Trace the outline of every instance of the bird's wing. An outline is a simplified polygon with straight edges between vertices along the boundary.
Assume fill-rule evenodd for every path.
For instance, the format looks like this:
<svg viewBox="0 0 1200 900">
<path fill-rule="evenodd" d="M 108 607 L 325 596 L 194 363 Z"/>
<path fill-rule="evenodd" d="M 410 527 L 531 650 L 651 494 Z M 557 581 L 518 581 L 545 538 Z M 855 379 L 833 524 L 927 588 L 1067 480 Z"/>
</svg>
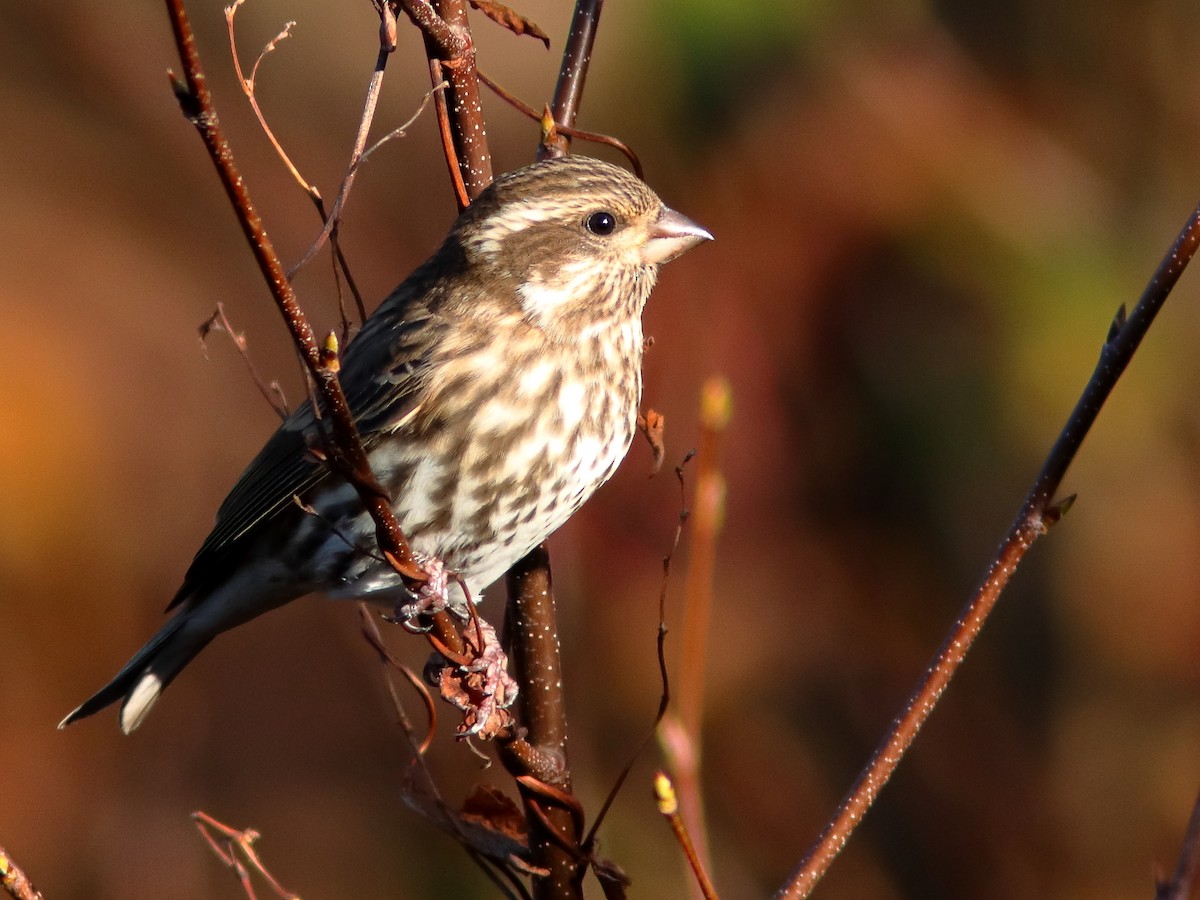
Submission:
<svg viewBox="0 0 1200 900">
<path fill-rule="evenodd" d="M 437 290 L 418 271 L 385 301 L 345 350 L 339 378 L 366 448 L 419 405 L 431 353 L 446 326 L 443 318 L 434 311 Z M 251 462 L 220 507 L 213 529 L 199 550 L 176 597 L 167 609 L 173 608 L 221 570 L 221 559 L 251 528 L 275 515 L 331 473 L 307 451 L 317 426 L 309 401 L 292 413 Z"/>
</svg>

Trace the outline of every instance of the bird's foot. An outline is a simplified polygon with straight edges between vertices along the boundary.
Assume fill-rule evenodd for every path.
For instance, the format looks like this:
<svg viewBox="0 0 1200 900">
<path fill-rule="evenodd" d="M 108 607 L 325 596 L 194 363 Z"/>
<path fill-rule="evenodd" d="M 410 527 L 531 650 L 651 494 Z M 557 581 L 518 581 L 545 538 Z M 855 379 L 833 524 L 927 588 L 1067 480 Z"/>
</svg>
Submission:
<svg viewBox="0 0 1200 900">
<path fill-rule="evenodd" d="M 470 661 L 464 664 L 444 664 L 437 673 L 441 696 L 465 713 L 463 720 L 457 729 L 459 737 L 478 736 L 486 741 L 513 724 L 513 716 L 507 709 L 517 698 L 518 684 L 507 671 L 507 659 L 493 626 L 476 616 L 463 632 Z"/>
<path fill-rule="evenodd" d="M 427 580 L 414 592 L 410 592 L 411 602 L 397 605 L 391 621 L 398 621 L 410 630 L 421 632 L 429 630 L 414 624 L 419 616 L 436 614 L 450 607 L 449 588 L 452 578 L 441 559 L 431 556 L 420 556 L 416 559 Z"/>
</svg>

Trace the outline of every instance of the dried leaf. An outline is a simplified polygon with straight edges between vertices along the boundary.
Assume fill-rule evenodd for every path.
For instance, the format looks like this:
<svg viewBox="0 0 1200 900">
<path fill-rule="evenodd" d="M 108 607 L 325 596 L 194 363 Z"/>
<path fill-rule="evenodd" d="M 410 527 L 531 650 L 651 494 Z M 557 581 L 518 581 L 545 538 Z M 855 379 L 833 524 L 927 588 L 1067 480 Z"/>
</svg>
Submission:
<svg viewBox="0 0 1200 900">
<path fill-rule="evenodd" d="M 518 35 L 529 35 L 542 41 L 547 49 L 551 48 L 549 37 L 538 25 L 509 7 L 497 0 L 470 0 L 471 6 L 485 15 L 493 21 Z"/>
<path fill-rule="evenodd" d="M 461 819 L 468 821 L 475 822 L 523 843 L 527 840 L 527 823 L 524 813 L 512 799 L 495 787 L 488 785 L 477 785 L 464 802 L 461 812 Z"/>
<path fill-rule="evenodd" d="M 665 419 L 663 415 L 650 408 L 644 415 L 639 413 L 637 419 L 637 426 L 646 438 L 650 445 L 653 453 L 653 465 L 651 473 L 652 478 L 661 468 L 665 455 L 664 431 L 665 427 Z"/>
</svg>

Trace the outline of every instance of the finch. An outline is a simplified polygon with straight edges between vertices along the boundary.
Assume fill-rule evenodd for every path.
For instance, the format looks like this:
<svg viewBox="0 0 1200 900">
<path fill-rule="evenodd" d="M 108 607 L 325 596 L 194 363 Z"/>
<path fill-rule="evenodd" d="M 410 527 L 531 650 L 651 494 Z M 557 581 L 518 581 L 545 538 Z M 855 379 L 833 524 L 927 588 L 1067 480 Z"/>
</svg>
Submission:
<svg viewBox="0 0 1200 900">
<path fill-rule="evenodd" d="M 591 158 L 572 156 L 540 162 L 500 177 L 461 214 L 438 250 L 383 301 L 342 355 L 340 379 L 374 474 L 391 499 L 396 516 L 419 560 L 458 574 L 474 596 L 557 529 L 611 476 L 631 445 L 640 400 L 643 339 L 640 317 L 661 266 L 712 235 L 663 203 L 648 187 L 623 169 Z M 374 548 L 375 527 L 354 490 L 310 453 L 319 427 L 308 403 L 293 412 L 260 451 L 231 490 L 168 609 L 175 614 L 106 686 L 68 715 L 60 728 L 121 700 L 120 725 L 125 734 L 137 729 L 169 682 L 218 634 L 310 592 L 397 604 L 412 599 L 399 577 Z M 454 583 L 447 598 L 453 608 L 466 600 Z"/>
</svg>

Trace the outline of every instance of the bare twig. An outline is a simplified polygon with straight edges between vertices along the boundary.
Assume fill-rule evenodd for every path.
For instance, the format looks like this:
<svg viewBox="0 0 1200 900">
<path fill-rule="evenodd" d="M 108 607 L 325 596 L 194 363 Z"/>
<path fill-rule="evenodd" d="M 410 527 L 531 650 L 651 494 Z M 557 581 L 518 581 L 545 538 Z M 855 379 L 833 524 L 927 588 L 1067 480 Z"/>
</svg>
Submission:
<svg viewBox="0 0 1200 900">
<path fill-rule="evenodd" d="M 584 851 L 591 857 L 599 830 L 640 755 L 654 738 L 670 705 L 671 698 L 670 683 L 665 656 L 666 622 L 666 602 L 673 560 L 682 538 L 684 526 L 690 514 L 686 501 L 685 468 L 696 453 L 692 449 L 675 469 L 680 491 L 678 520 L 670 549 L 662 561 L 662 578 L 660 583 L 656 653 L 659 670 L 661 688 L 659 705 L 649 730 L 615 780 L 582 844 Z"/>
<path fill-rule="evenodd" d="M 192 818 L 201 834 L 214 852 L 225 865 L 236 873 L 247 897 L 251 900 L 256 898 L 247 864 L 264 878 L 277 896 L 285 900 L 300 900 L 299 896 L 283 887 L 265 866 L 253 846 L 262 835 L 253 829 L 240 830 L 230 827 L 201 811 L 192 812 Z"/>
<path fill-rule="evenodd" d="M 697 853 L 684 820 L 680 814 L 677 794 L 673 782 L 665 772 L 660 771 L 654 778 L 654 790 L 660 814 L 666 818 L 691 868 L 702 896 L 707 900 L 716 900 L 717 894 L 706 867 Z"/>
<path fill-rule="evenodd" d="M 444 89 L 445 81 L 425 93 L 417 108 L 409 119 L 367 149 L 366 141 L 377 104 L 387 54 L 381 50 L 368 90 L 366 103 L 352 151 L 350 163 L 323 229 L 299 261 L 287 272 L 290 279 L 323 247 L 326 239 L 335 233 L 359 168 L 366 161 L 367 157 L 386 142 L 403 136 L 425 110 L 432 96 Z"/>
<path fill-rule="evenodd" d="M 701 785 L 703 711 L 708 632 L 712 606 L 712 586 L 716 563 L 716 543 L 723 517 L 725 485 L 719 466 L 720 441 L 731 414 L 730 385 L 726 379 L 714 376 L 705 383 L 701 397 L 701 433 L 698 451 L 694 509 L 690 517 L 691 533 L 689 560 L 685 581 L 682 637 L 677 710 L 665 716 L 660 728 L 660 743 L 675 777 L 681 818 L 685 821 L 699 859 L 707 871 L 712 871 Z"/>
<path fill-rule="evenodd" d="M 1175 872 L 1170 880 L 1156 879 L 1155 900 L 1190 900 L 1194 893 L 1198 870 L 1200 870 L 1200 796 L 1198 796 L 1193 808 L 1181 848 Z"/>
<path fill-rule="evenodd" d="M 182 0 L 166 0 L 171 22 L 184 70 L 183 79 L 173 76 L 173 85 L 184 114 L 196 128 L 204 142 L 257 261 L 316 389 L 331 427 L 331 439 L 325 442 L 329 465 L 352 484 L 377 525 L 377 536 L 382 550 L 398 559 L 400 573 L 410 587 L 417 588 L 425 579 L 394 516 L 385 490 L 375 480 L 335 370 L 322 359 L 322 352 L 245 185 L 222 132 L 200 62 L 199 55 Z"/>
<path fill-rule="evenodd" d="M 520 720 L 526 729 L 524 740 L 503 742 L 499 745 L 506 768 L 518 778 L 529 824 L 531 857 L 533 864 L 547 870 L 547 876 L 534 881 L 535 898 L 574 897 L 572 886 L 582 824 L 574 813 L 575 803 L 545 803 L 551 786 L 570 797 L 571 783 L 568 765 L 566 715 L 562 684 L 561 664 L 548 552 L 541 545 L 510 569 L 506 577 L 510 602 L 506 608 L 505 637 L 513 667 L 513 675 L 522 686 L 518 699 Z M 531 775 L 536 776 L 536 782 L 521 782 Z M 545 790 L 531 789 L 533 783 Z"/>
<path fill-rule="evenodd" d="M 278 381 L 274 380 L 268 383 L 261 376 L 249 355 L 248 345 L 244 334 L 234 330 L 226 314 L 223 303 L 218 302 L 214 313 L 198 329 L 201 346 L 207 358 L 207 336 L 214 330 L 220 330 L 228 335 L 246 366 L 258 390 L 271 406 L 280 418 L 286 420 L 288 413 L 285 397 Z"/>
<path fill-rule="evenodd" d="M 264 46 L 254 64 L 249 79 L 244 76 L 237 47 L 235 22 L 237 13 L 246 0 L 237 0 L 225 9 L 225 13 L 231 56 L 238 82 L 269 142 L 293 178 L 308 195 L 318 201 L 321 195 L 316 187 L 303 177 L 278 140 L 269 125 L 258 103 L 256 93 L 256 83 L 259 66 L 267 55 L 275 50 L 280 42 L 290 37 L 292 28 L 296 25 L 296 21 L 288 21 L 280 32 Z"/>
<path fill-rule="evenodd" d="M 446 92 L 435 100 L 445 156 L 460 208 L 464 208 L 492 181 L 492 167 L 480 97 L 475 62 L 475 48 L 471 33 L 465 0 L 398 0 L 401 7 L 422 32 L 429 64 L 431 84 L 449 83 Z"/>
<path fill-rule="evenodd" d="M 322 195 L 316 186 L 303 177 L 276 137 L 258 103 L 256 92 L 258 70 L 260 65 L 268 53 L 274 51 L 280 42 L 289 37 L 296 22 L 290 20 L 278 35 L 266 44 L 256 59 L 248 79 L 244 76 L 237 50 L 235 20 L 237 11 L 246 0 L 237 0 L 225 10 L 231 55 L 238 81 L 264 133 L 286 168 L 309 197 L 325 226 L 330 218 L 326 212 Z M 336 278 L 340 269 L 355 300 L 360 322 L 366 318 L 365 305 L 337 240 L 337 230 L 334 222 L 332 230 L 331 241 L 334 251 L 334 273 Z M 349 338 L 350 326 L 338 280 L 338 303 L 343 326 L 343 341 Z"/>
<path fill-rule="evenodd" d="M 593 143 L 597 143 L 612 147 L 625 156 L 639 179 L 644 179 L 644 172 L 638 156 L 627 144 L 612 136 L 586 131 L 555 122 L 551 112 L 550 121 L 553 131 L 562 133 L 568 136 Z M 523 114 L 535 121 L 542 121 L 544 116 L 487 75 L 484 71 L 478 70 L 479 80 L 502 99 Z"/>
<path fill-rule="evenodd" d="M 359 606 L 360 617 L 363 624 L 362 633 L 377 653 L 384 667 L 385 679 L 397 718 L 408 739 L 413 752 L 413 761 L 424 767 L 424 756 L 431 744 L 436 733 L 437 719 L 437 708 L 428 689 L 419 677 L 395 657 L 385 645 L 377 624 L 367 604 L 360 601 Z M 422 700 L 426 711 L 428 723 L 424 736 L 418 740 L 415 729 L 400 698 L 399 692 L 393 676 L 394 671 L 401 673 Z M 425 775 L 428 783 L 432 784 L 432 777 L 426 769 Z"/>
<path fill-rule="evenodd" d="M 559 128 L 553 138 L 544 140 L 539 150 L 539 159 L 562 156 L 569 152 L 570 143 L 563 128 L 574 128 L 590 63 L 599 18 L 603 5 L 603 0 L 577 0 L 574 10 L 554 97 L 551 107 L 554 121 Z"/>
<path fill-rule="evenodd" d="M 1092 376 L 1048 456 L 1005 539 L 995 555 L 981 583 L 961 613 L 915 691 L 816 842 L 778 893 L 778 897 L 806 898 L 829 867 L 896 768 L 965 657 L 1016 568 L 1032 544 L 1065 513 L 1074 497 L 1052 506 L 1052 498 L 1111 391 L 1129 363 L 1153 321 L 1200 244 L 1200 207 L 1194 210 L 1160 264 L 1128 319 L 1123 305 L 1117 312 Z"/>
<path fill-rule="evenodd" d="M 43 894 L 35 888 L 23 871 L 0 845 L 0 884 L 14 900 L 43 900 Z"/>
</svg>

